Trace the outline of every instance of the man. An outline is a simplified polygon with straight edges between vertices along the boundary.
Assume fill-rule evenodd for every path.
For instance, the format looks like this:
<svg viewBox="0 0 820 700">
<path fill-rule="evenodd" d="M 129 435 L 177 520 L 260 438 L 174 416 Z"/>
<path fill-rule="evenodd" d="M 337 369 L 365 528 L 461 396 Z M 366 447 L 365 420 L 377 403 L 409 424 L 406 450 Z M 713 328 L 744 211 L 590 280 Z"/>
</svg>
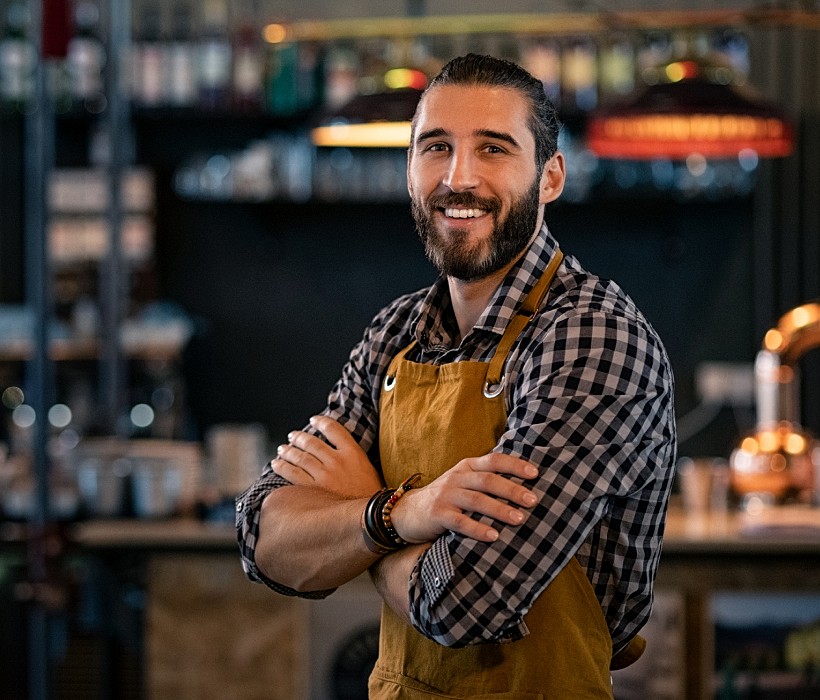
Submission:
<svg viewBox="0 0 820 700">
<path fill-rule="evenodd" d="M 258 481 L 237 500 L 237 527 L 247 575 L 284 594 L 321 597 L 368 569 L 383 600 L 380 656 L 369 682 L 374 698 L 511 697 L 611 698 L 609 670 L 632 652 L 637 633 L 649 615 L 675 455 L 672 375 L 663 346 L 648 322 L 618 286 L 587 273 L 572 256 L 564 258 L 544 221 L 544 205 L 560 197 L 565 177 L 564 157 L 557 149 L 558 119 L 539 82 L 517 65 L 489 57 L 470 55 L 452 60 L 428 86 L 416 111 L 408 155 L 408 182 L 413 215 L 427 254 L 442 275 L 430 288 L 397 299 L 377 315 L 353 351 L 324 413 L 290 436 Z"/>
</svg>

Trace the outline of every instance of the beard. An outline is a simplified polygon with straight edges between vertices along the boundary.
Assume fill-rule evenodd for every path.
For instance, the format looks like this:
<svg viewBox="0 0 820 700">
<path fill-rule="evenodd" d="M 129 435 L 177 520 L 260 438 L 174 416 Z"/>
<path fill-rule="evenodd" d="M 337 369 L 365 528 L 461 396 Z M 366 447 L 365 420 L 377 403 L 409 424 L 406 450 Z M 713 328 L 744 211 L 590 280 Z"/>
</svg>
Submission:
<svg viewBox="0 0 820 700">
<path fill-rule="evenodd" d="M 411 201 L 412 214 L 427 257 L 441 274 L 466 281 L 483 278 L 504 267 L 518 256 L 532 238 L 538 218 L 540 181 L 536 178 L 529 190 L 515 201 L 505 219 L 499 222 L 500 202 L 496 199 L 481 198 L 469 192 L 432 196 L 425 203 L 414 196 Z M 478 208 L 486 211 L 493 217 L 493 230 L 488 238 L 471 246 L 468 242 L 469 234 L 467 229 L 453 228 L 445 235 L 435 226 L 434 213 L 448 207 Z"/>
</svg>

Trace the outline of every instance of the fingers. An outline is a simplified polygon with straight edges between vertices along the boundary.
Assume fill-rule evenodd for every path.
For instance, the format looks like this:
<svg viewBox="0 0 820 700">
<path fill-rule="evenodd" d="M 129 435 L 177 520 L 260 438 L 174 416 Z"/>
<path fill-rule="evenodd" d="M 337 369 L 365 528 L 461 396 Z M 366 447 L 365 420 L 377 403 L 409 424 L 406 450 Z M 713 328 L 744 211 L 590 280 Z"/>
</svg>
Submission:
<svg viewBox="0 0 820 700">
<path fill-rule="evenodd" d="M 464 460 L 469 462 L 472 469 L 476 471 L 486 471 L 498 473 L 504 473 L 520 477 L 524 479 L 530 479 L 536 477 L 539 472 L 537 467 L 531 463 L 525 460 L 509 454 L 492 452 L 483 456 L 470 460 Z"/>
<path fill-rule="evenodd" d="M 294 483 L 305 484 L 312 484 L 320 481 L 326 468 L 326 464 L 332 459 L 334 450 L 320 439 L 301 431 L 295 431 L 288 435 L 289 443 L 281 445 L 277 448 L 277 458 L 273 464 L 274 472 Z"/>
<path fill-rule="evenodd" d="M 287 450 L 290 446 L 290 452 L 300 451 L 312 457 L 319 462 L 325 462 L 332 458 L 335 452 L 334 448 L 315 436 L 303 431 L 293 431 L 288 434 L 288 445 L 279 447 L 280 451 Z"/>
<path fill-rule="evenodd" d="M 292 431 L 287 436 L 289 445 L 293 446 L 306 453 L 316 458 L 319 462 L 326 463 L 336 455 L 337 451 L 342 452 L 360 449 L 359 445 L 348 431 L 336 421 L 326 416 L 315 416 L 310 419 L 310 425 L 327 438 L 327 442 L 305 431 Z M 279 448 L 280 455 L 289 446 L 285 445 Z"/>
<path fill-rule="evenodd" d="M 477 505 L 486 504 L 486 499 L 480 497 L 485 494 L 528 508 L 534 506 L 537 501 L 537 495 L 525 486 L 517 483 L 503 475 L 515 476 L 525 480 L 535 478 L 539 473 L 537 467 L 523 459 L 500 453 L 492 453 L 473 460 L 464 460 L 456 466 L 463 471 L 464 487 L 469 490 L 469 499 L 477 501 Z M 475 508 L 476 512 L 485 512 L 480 508 Z M 505 522 L 509 521 L 502 517 Z"/>
<path fill-rule="evenodd" d="M 526 514 L 523 510 L 500 499 L 478 491 L 467 490 L 458 491 L 454 498 L 454 505 L 462 511 L 467 512 L 477 513 L 511 525 L 519 525 L 526 519 Z M 528 505 L 534 505 L 534 501 Z"/>
<path fill-rule="evenodd" d="M 271 465 L 274 473 L 288 480 L 291 484 L 302 485 L 315 485 L 315 480 L 311 473 L 283 459 L 279 458 L 272 461 Z"/>
<path fill-rule="evenodd" d="M 426 486 L 412 491 L 399 500 L 393 511 L 393 522 L 399 534 L 408 541 L 428 541 L 448 530 L 483 542 L 493 542 L 500 537 L 500 529 L 481 522 L 477 516 L 490 518 L 497 525 L 519 526 L 527 519 L 529 511 L 539 500 L 534 492 L 509 476 L 515 476 L 525 480 L 538 476 L 538 468 L 524 460 L 504 454 L 491 454 L 483 457 L 465 459 Z"/>
<path fill-rule="evenodd" d="M 341 450 L 354 447 L 358 448 L 358 444 L 346 428 L 335 420 L 325 415 L 318 415 L 310 418 L 309 423 L 327 438 L 331 445 Z"/>
<path fill-rule="evenodd" d="M 371 494 L 381 487 L 381 478 L 366 454 L 350 433 L 340 424 L 328 416 L 314 416 L 310 421 L 312 430 L 294 431 L 288 434 L 288 442 L 277 449 L 279 465 L 274 464 L 274 472 L 296 483 L 310 483 L 346 496 L 356 497 Z M 298 470 L 305 472 L 309 481 Z"/>
</svg>

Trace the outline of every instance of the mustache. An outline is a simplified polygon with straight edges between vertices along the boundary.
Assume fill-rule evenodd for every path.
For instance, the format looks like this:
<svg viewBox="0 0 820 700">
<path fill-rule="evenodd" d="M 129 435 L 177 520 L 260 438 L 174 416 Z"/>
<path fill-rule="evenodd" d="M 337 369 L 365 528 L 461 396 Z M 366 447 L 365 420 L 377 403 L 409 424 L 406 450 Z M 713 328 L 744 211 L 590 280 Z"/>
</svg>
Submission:
<svg viewBox="0 0 820 700">
<path fill-rule="evenodd" d="M 428 209 L 442 209 L 452 207 L 457 207 L 478 209 L 482 209 L 492 213 L 497 213 L 500 209 L 500 203 L 497 199 L 483 198 L 478 196 L 470 192 L 464 192 L 460 193 L 451 193 L 430 196 L 426 202 Z"/>
</svg>

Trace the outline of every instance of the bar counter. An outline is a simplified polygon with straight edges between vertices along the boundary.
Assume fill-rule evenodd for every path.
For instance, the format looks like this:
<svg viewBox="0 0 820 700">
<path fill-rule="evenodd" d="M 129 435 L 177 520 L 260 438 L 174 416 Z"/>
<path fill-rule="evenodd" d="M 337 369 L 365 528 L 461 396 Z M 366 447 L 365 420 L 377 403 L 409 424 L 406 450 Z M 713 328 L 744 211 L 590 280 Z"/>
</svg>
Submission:
<svg viewBox="0 0 820 700">
<path fill-rule="evenodd" d="M 165 520 L 91 520 L 67 525 L 67 551 L 128 580 L 135 575 L 145 592 L 144 625 L 144 683 L 148 697 L 205 697 L 217 687 L 223 697 L 264 697 L 288 699 L 326 697 L 321 691 L 334 648 L 344 644 L 341 618 L 351 618 L 350 628 L 378 621 L 378 598 L 364 576 L 325 601 L 306 601 L 271 594 L 265 587 L 249 583 L 241 570 L 234 527 L 229 522 L 211 523 L 181 518 Z M 671 617 L 680 629 L 677 650 L 678 692 L 663 696 L 698 700 L 715 697 L 714 617 L 711 602 L 713 594 L 731 593 L 820 595 L 820 510 L 779 509 L 754 518 L 735 513 L 686 515 L 674 504 L 669 513 L 657 581 L 657 621 L 664 626 L 664 597 L 677 601 Z M 7 546 L 23 546 L 23 527 L 4 524 L 1 540 Z M 668 656 L 663 643 L 650 642 L 650 650 Z M 658 677 L 661 672 L 649 671 L 645 676 Z"/>
<path fill-rule="evenodd" d="M 727 555 L 732 556 L 820 556 L 820 509 L 778 511 L 788 517 L 768 518 L 745 518 L 737 513 L 688 515 L 673 507 L 668 514 L 662 557 Z M 229 523 L 210 523 L 181 518 L 164 520 L 91 520 L 74 524 L 69 532 L 71 543 L 89 549 L 202 550 L 235 550 L 237 546 L 234 526 Z"/>
</svg>

